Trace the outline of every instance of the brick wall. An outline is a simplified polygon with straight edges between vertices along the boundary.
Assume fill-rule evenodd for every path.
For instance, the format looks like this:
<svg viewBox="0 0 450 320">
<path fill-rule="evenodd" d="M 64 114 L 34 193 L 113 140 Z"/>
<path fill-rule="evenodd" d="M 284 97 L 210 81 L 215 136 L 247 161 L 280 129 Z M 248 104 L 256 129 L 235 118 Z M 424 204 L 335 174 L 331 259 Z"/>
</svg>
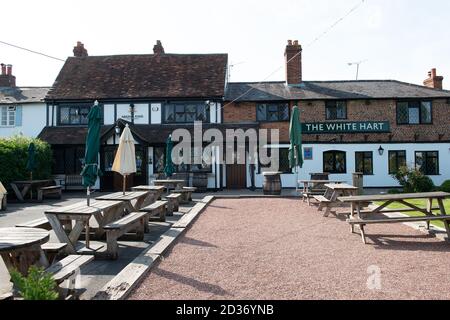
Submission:
<svg viewBox="0 0 450 320">
<path fill-rule="evenodd" d="M 433 124 L 429 125 L 397 125 L 396 116 L 396 100 L 372 100 L 367 105 L 365 100 L 359 100 L 347 101 L 347 121 L 390 121 L 391 133 L 378 133 L 374 134 L 370 133 L 346 134 L 323 134 L 319 135 L 313 134 L 304 135 L 304 142 L 319 142 L 323 143 L 338 142 L 429 142 L 450 141 L 450 106 L 445 99 L 433 100 Z M 223 116 L 224 122 L 228 122 L 237 123 L 243 121 L 256 121 L 256 103 L 245 102 L 247 103 L 230 104 L 224 108 Z M 325 101 L 301 101 L 299 104 L 301 111 L 302 122 L 326 122 L 325 109 Z M 273 122 L 271 123 L 261 123 L 259 127 L 269 129 L 280 129 L 280 142 L 289 142 L 289 122 Z"/>
</svg>

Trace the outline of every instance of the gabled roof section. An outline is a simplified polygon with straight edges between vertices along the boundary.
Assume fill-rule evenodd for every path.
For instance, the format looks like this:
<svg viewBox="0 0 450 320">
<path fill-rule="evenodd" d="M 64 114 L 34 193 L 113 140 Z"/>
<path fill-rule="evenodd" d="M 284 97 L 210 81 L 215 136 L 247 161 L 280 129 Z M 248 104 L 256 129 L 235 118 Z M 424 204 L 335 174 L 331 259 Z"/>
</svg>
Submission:
<svg viewBox="0 0 450 320">
<path fill-rule="evenodd" d="M 39 103 L 43 103 L 45 97 L 50 89 L 50 87 L 16 87 L 12 88 L 8 87 L 0 87 L 0 104 L 20 104 Z"/>
<path fill-rule="evenodd" d="M 417 98 L 450 98 L 450 91 L 444 90 L 439 90 L 413 84 L 392 80 L 363 80 L 359 81 L 304 81 L 301 85 L 289 86 L 284 82 L 240 83 L 228 83 L 225 98 L 226 101 L 265 101 L 290 100 L 323 100 L 346 99 L 387 99 L 394 98 L 398 99 Z"/>
<path fill-rule="evenodd" d="M 67 59 L 47 97 L 48 100 L 105 99 L 158 98 L 183 98 L 224 97 L 228 54 L 149 54 L 147 55 L 126 55 L 104 56 L 71 57 Z"/>
</svg>

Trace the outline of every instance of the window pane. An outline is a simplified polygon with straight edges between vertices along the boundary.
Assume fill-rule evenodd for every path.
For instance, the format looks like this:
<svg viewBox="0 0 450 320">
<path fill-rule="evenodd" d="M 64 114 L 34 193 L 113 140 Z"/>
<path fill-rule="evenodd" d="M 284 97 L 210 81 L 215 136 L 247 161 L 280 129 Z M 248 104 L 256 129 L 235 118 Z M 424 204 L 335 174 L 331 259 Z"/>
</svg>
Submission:
<svg viewBox="0 0 450 320">
<path fill-rule="evenodd" d="M 1 124 L 2 126 L 6 126 L 7 124 L 7 107 L 1 107 L 0 111 L 1 115 Z"/>
<path fill-rule="evenodd" d="M 428 124 L 432 122 L 431 106 L 431 102 L 422 102 L 421 105 L 421 119 L 422 123 Z"/>
<path fill-rule="evenodd" d="M 339 119 L 346 119 L 346 105 L 345 101 L 340 101 L 336 103 L 336 118 Z"/>
<path fill-rule="evenodd" d="M 357 152 L 356 155 L 356 172 L 364 172 L 364 154 L 360 152 Z"/>
<path fill-rule="evenodd" d="M 424 154 L 421 152 L 416 152 L 415 156 L 415 160 L 416 168 L 417 169 L 424 173 L 425 173 L 424 158 Z"/>
<path fill-rule="evenodd" d="M 266 105 L 262 104 L 257 106 L 257 120 L 260 121 L 266 121 Z"/>
<path fill-rule="evenodd" d="M 337 117 L 336 103 L 334 102 L 327 102 L 326 107 L 326 119 L 329 120 L 335 120 Z"/>
<path fill-rule="evenodd" d="M 397 122 L 400 124 L 407 124 L 408 122 L 408 103 L 406 102 L 399 102 L 397 105 Z"/>
<path fill-rule="evenodd" d="M 14 109 L 9 111 L 8 110 L 9 118 L 8 125 L 10 126 L 14 126 L 15 124 L 15 111 Z"/>
<path fill-rule="evenodd" d="M 175 114 L 174 105 L 170 105 L 168 104 L 166 105 L 165 106 L 165 122 L 166 122 L 170 123 L 175 121 Z"/>
<path fill-rule="evenodd" d="M 420 116 L 419 107 L 410 107 L 409 110 L 408 114 L 409 118 L 409 124 L 419 124 L 420 122 Z"/>
<path fill-rule="evenodd" d="M 197 111 L 196 120 L 199 121 L 203 121 L 203 122 L 207 121 L 208 117 L 207 116 L 209 112 L 209 108 L 203 105 L 198 105 L 197 107 Z"/>
<path fill-rule="evenodd" d="M 284 121 L 289 120 L 289 106 L 287 105 L 281 105 L 280 108 L 279 112 L 280 114 L 280 120 Z"/>
<path fill-rule="evenodd" d="M 346 153 L 341 152 L 337 152 L 336 155 L 336 165 L 335 172 L 338 173 L 345 173 L 346 171 L 345 154 Z"/>
<path fill-rule="evenodd" d="M 334 172 L 334 154 L 329 152 L 325 152 L 323 157 L 324 165 L 324 171 L 330 173 Z"/>
<path fill-rule="evenodd" d="M 70 108 L 66 107 L 60 107 L 60 123 L 63 124 L 67 124 L 71 123 L 69 122 L 70 116 L 69 117 Z"/>
<path fill-rule="evenodd" d="M 371 152 L 365 154 L 364 163 L 364 169 L 362 172 L 366 175 L 372 175 L 373 173 L 373 157 Z"/>
<path fill-rule="evenodd" d="M 154 153 L 155 158 L 154 161 L 154 168 L 156 173 L 162 173 L 164 170 L 165 147 L 156 147 Z"/>
</svg>

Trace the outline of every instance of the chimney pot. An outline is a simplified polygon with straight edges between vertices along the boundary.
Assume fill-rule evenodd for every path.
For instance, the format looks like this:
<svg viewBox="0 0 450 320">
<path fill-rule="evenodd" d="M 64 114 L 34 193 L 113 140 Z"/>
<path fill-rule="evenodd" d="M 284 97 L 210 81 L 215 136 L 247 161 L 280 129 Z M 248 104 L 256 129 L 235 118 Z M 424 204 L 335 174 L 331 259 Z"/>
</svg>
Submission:
<svg viewBox="0 0 450 320">
<path fill-rule="evenodd" d="M 437 70 L 438 69 L 434 68 L 429 72 L 428 73 L 428 77 L 423 83 L 426 87 L 442 90 L 443 88 L 443 81 L 444 77 L 440 76 L 437 76 Z"/>
<path fill-rule="evenodd" d="M 288 43 L 285 50 L 286 70 L 286 81 L 288 85 L 296 85 L 301 84 L 302 80 L 302 48 L 297 39 L 293 43 L 292 40 L 288 40 Z"/>
<path fill-rule="evenodd" d="M 6 75 L 6 65 L 2 63 L 1 64 L 1 73 L 2 75 Z"/>
<path fill-rule="evenodd" d="M 12 88 L 16 87 L 16 80 L 15 76 L 12 75 L 12 66 L 11 64 L 7 64 L 7 65 L 2 63 L 1 66 L 0 85 L 0 87 L 7 87 Z"/>
<path fill-rule="evenodd" d="M 88 51 L 84 48 L 84 44 L 82 42 L 78 41 L 77 40 L 77 45 L 74 47 L 73 52 L 75 57 L 87 57 L 88 55 Z"/>
<path fill-rule="evenodd" d="M 154 44 L 153 50 L 154 54 L 163 54 L 165 53 L 164 48 L 162 45 L 161 41 L 159 40 L 158 39 L 155 45 Z"/>
<path fill-rule="evenodd" d="M 6 67 L 6 74 L 11 76 L 12 74 L 12 65 L 10 64 L 9 63 Z"/>
</svg>

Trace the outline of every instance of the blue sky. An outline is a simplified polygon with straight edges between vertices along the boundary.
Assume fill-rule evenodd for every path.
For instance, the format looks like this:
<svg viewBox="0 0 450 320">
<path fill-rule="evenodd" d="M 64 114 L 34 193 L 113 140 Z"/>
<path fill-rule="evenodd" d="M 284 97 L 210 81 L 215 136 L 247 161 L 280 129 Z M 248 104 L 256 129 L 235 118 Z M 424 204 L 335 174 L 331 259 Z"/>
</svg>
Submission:
<svg viewBox="0 0 450 320">
<path fill-rule="evenodd" d="M 181 53 L 228 53 L 230 64 L 236 64 L 231 71 L 231 81 L 260 81 L 276 70 L 268 80 L 284 80 L 284 68 L 279 69 L 284 63 L 284 47 L 288 39 L 298 39 L 304 47 L 303 58 L 304 80 L 350 80 L 355 78 L 355 67 L 348 66 L 348 62 L 367 60 L 361 65 L 360 79 L 394 79 L 421 84 L 431 67 L 436 67 L 439 74 L 444 75 L 444 87 L 450 90 L 450 18 L 450 0 L 365 0 L 361 7 L 336 26 L 311 46 L 307 45 L 362 0 L 258 0 L 195 0 L 187 1 L 179 0 L 163 1 L 121 0 L 61 1 L 43 0 L 38 1 L 14 0 L 2 5 L 2 26 L 8 26 L 7 31 L 1 33 L 0 40 L 16 44 L 62 58 L 70 56 L 76 41 L 83 41 L 90 55 L 100 55 L 134 53 L 152 53 L 153 46 L 157 39 L 161 40 L 166 52 Z M 63 63 L 0 45 L 0 62 L 13 64 L 18 85 L 52 85 Z"/>
</svg>

